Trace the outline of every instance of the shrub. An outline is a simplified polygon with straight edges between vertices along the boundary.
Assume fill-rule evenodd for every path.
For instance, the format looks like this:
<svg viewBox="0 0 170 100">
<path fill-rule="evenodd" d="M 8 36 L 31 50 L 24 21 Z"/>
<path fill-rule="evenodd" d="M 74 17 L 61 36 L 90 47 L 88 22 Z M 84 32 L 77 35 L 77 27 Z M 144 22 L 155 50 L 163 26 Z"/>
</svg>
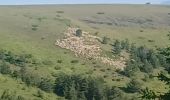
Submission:
<svg viewBox="0 0 170 100">
<path fill-rule="evenodd" d="M 38 25 L 32 25 L 32 30 L 35 31 L 38 29 Z"/>
<path fill-rule="evenodd" d="M 83 30 L 79 29 L 77 30 L 76 31 L 76 36 L 81 37 L 82 35 L 82 31 Z"/>
<path fill-rule="evenodd" d="M 148 42 L 156 42 L 153 40 L 148 40 Z"/>
<path fill-rule="evenodd" d="M 76 60 L 72 60 L 71 63 L 78 63 L 80 61 Z"/>
<path fill-rule="evenodd" d="M 55 11 L 58 13 L 64 13 L 64 11 Z"/>
<path fill-rule="evenodd" d="M 100 69 L 101 72 L 105 72 L 105 69 Z"/>
<path fill-rule="evenodd" d="M 35 31 L 37 30 L 37 27 L 32 27 L 32 30 Z"/>
<path fill-rule="evenodd" d="M 107 78 L 108 76 L 109 75 L 104 75 L 103 78 Z"/>
<path fill-rule="evenodd" d="M 64 61 L 60 60 L 57 60 L 57 63 L 62 63 Z"/>
<path fill-rule="evenodd" d="M 38 25 L 32 25 L 32 27 L 38 27 Z"/>
<path fill-rule="evenodd" d="M 128 91 L 133 93 L 138 92 L 140 92 L 142 84 L 140 84 L 142 83 L 137 80 L 133 79 L 127 84 L 127 89 Z"/>
<path fill-rule="evenodd" d="M 97 12 L 97 14 L 106 14 L 103 12 Z"/>
<path fill-rule="evenodd" d="M 47 78 L 43 78 L 40 83 L 39 88 L 44 91 L 49 92 L 51 92 L 53 89 L 54 84 L 53 84 L 51 80 Z"/>
<path fill-rule="evenodd" d="M 9 65 L 6 63 L 2 62 L 2 64 L 0 64 L 0 73 L 5 74 L 11 74 L 11 70 Z"/>
<path fill-rule="evenodd" d="M 55 69 L 56 70 L 60 70 L 62 68 L 60 66 L 56 66 Z"/>
</svg>

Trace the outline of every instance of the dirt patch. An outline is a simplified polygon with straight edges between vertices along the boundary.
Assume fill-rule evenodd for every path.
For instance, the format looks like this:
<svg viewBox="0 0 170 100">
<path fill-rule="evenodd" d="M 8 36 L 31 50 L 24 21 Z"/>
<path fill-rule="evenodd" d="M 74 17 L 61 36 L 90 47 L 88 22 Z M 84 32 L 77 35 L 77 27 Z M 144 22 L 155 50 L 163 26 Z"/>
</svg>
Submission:
<svg viewBox="0 0 170 100">
<path fill-rule="evenodd" d="M 125 61 L 122 56 L 120 59 L 114 60 L 110 58 L 101 56 L 102 50 L 99 44 L 101 43 L 96 39 L 100 39 L 99 37 L 91 35 L 88 32 L 82 31 L 82 36 L 80 37 L 76 36 L 76 30 L 78 30 L 78 28 L 68 28 L 68 29 L 65 33 L 65 38 L 57 40 L 56 41 L 55 45 L 60 46 L 58 47 L 64 48 L 70 50 L 74 52 L 76 56 L 82 56 L 88 59 L 93 59 L 98 60 L 105 64 L 112 66 L 116 66 L 114 67 L 118 69 L 123 69 L 125 66 Z"/>
</svg>

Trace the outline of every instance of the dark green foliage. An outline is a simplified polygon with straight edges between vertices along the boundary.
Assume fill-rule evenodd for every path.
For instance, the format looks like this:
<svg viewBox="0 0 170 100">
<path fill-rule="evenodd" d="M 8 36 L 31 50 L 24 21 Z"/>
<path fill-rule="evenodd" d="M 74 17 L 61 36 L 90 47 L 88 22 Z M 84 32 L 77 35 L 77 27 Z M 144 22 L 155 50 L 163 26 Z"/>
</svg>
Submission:
<svg viewBox="0 0 170 100">
<path fill-rule="evenodd" d="M 72 60 L 71 63 L 78 63 L 80 61 L 76 60 Z"/>
<path fill-rule="evenodd" d="M 36 27 L 32 27 L 32 30 L 35 31 L 39 28 Z"/>
<path fill-rule="evenodd" d="M 32 30 L 35 31 L 38 29 L 38 25 L 32 25 Z"/>
<path fill-rule="evenodd" d="M 164 73 L 159 73 L 161 74 L 157 74 L 159 75 L 157 76 L 159 80 L 166 82 L 168 84 L 170 84 L 170 78 L 163 74 Z"/>
<path fill-rule="evenodd" d="M 108 86 L 105 90 L 106 96 L 106 100 L 122 100 L 123 95 L 124 95 L 123 91 L 116 87 L 108 88 Z"/>
<path fill-rule="evenodd" d="M 120 54 L 121 50 L 121 45 L 120 41 L 116 40 L 113 46 L 113 53 L 118 54 Z"/>
<path fill-rule="evenodd" d="M 130 53 L 130 60 L 132 60 L 127 63 L 127 68 L 125 68 L 125 72 L 126 70 L 125 74 L 126 73 L 134 72 L 136 72 L 131 69 L 134 68 L 138 67 L 140 70 L 140 71 L 148 73 L 152 72 L 154 68 L 161 67 L 162 65 L 162 67 L 166 66 L 166 62 L 164 58 L 161 54 L 156 53 L 154 50 L 146 48 L 145 46 L 136 47 L 133 43 L 130 47 L 131 48 L 126 51 Z M 124 42 L 121 44 L 124 45 Z"/>
<path fill-rule="evenodd" d="M 134 76 L 135 72 L 138 72 L 139 71 L 138 64 L 138 63 L 132 60 L 132 61 L 127 62 L 127 65 L 124 70 L 124 74 L 129 77 Z"/>
<path fill-rule="evenodd" d="M 121 42 L 121 49 L 129 50 L 130 44 L 129 45 L 129 41 L 130 40 L 126 39 L 122 41 Z"/>
<path fill-rule="evenodd" d="M 170 47 L 166 47 L 168 48 L 158 49 L 160 54 L 161 54 L 165 57 L 167 62 L 170 63 Z"/>
<path fill-rule="evenodd" d="M 158 97 L 157 96 L 154 91 L 150 90 L 147 88 L 140 91 L 142 92 L 139 92 L 143 95 L 139 98 L 150 100 L 154 100 Z M 164 98 L 163 100 L 165 100 Z"/>
<path fill-rule="evenodd" d="M 64 11 L 55 11 L 58 13 L 64 13 Z"/>
<path fill-rule="evenodd" d="M 97 14 L 101 15 L 102 14 L 106 14 L 103 12 L 97 12 Z"/>
<path fill-rule="evenodd" d="M 142 82 L 137 81 L 139 80 L 133 79 L 127 84 L 127 91 L 130 92 L 135 93 L 136 92 L 140 92 L 142 84 L 140 83 Z"/>
<path fill-rule="evenodd" d="M 83 30 L 79 29 L 77 30 L 76 31 L 76 36 L 81 37 L 82 35 L 82 31 Z"/>
<path fill-rule="evenodd" d="M 57 79 L 56 77 L 55 93 L 59 95 L 59 96 L 63 96 L 67 99 L 72 100 L 76 99 L 79 100 L 83 98 L 86 98 L 88 100 L 104 100 L 102 99 L 103 97 L 103 86 L 104 88 L 103 84 L 103 80 L 97 78 L 87 77 L 83 77 L 80 75 L 71 75 L 61 74 L 63 75 L 58 75 Z"/>
<path fill-rule="evenodd" d="M 167 35 L 170 41 L 170 34 L 167 34 Z"/>
<path fill-rule="evenodd" d="M 57 60 L 57 63 L 62 63 L 64 61 L 60 60 Z"/>
<path fill-rule="evenodd" d="M 53 82 L 49 79 L 45 78 L 42 78 L 40 83 L 39 86 L 40 89 L 47 92 L 51 92 L 52 91 L 54 86 Z"/>
<path fill-rule="evenodd" d="M 14 64 L 14 65 L 22 67 L 26 65 L 27 64 L 31 64 L 36 63 L 32 57 L 32 55 L 30 54 L 26 54 L 16 55 L 9 51 L 4 50 L 0 50 L 0 60 L 10 63 L 10 64 Z"/>
<path fill-rule="evenodd" d="M 14 70 L 11 76 L 17 79 L 18 78 L 20 77 L 20 72 L 16 70 Z"/>
<path fill-rule="evenodd" d="M 29 86 L 37 86 L 37 88 L 40 84 L 42 80 L 40 76 L 38 74 L 30 72 L 29 71 L 26 67 L 22 67 L 20 70 L 20 77 L 23 82 L 24 82 Z"/>
<path fill-rule="evenodd" d="M 153 72 L 153 68 L 151 64 L 146 60 L 144 62 L 143 68 L 142 66 L 141 71 L 143 71 L 147 73 L 149 73 Z"/>
<path fill-rule="evenodd" d="M 9 65 L 7 63 L 3 62 L 1 63 L 0 64 L 0 73 L 5 74 L 11 74 L 11 70 Z"/>
</svg>

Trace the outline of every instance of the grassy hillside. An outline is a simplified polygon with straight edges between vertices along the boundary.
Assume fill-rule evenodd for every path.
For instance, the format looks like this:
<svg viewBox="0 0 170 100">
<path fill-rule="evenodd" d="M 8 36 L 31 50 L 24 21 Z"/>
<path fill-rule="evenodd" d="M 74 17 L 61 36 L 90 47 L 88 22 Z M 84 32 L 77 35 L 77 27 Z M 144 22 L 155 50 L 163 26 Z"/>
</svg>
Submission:
<svg viewBox="0 0 170 100">
<path fill-rule="evenodd" d="M 19 55 L 24 53 L 33 55 L 40 65 L 29 68 L 34 72 L 45 77 L 52 77 L 61 72 L 69 74 L 75 73 L 78 74 L 89 75 L 97 77 L 104 77 L 104 79 L 109 86 L 126 87 L 127 84 L 131 79 L 116 72 L 114 66 L 108 66 L 97 61 L 93 60 L 88 60 L 83 57 L 76 57 L 73 52 L 69 50 L 63 49 L 55 45 L 55 41 L 64 37 L 64 33 L 68 27 L 78 27 L 88 32 L 92 35 L 97 36 L 101 38 L 105 37 L 109 38 L 109 44 L 100 44 L 101 47 L 106 55 L 111 56 L 112 52 L 111 50 L 112 48 L 111 44 L 117 39 L 122 40 L 128 39 L 130 43 L 134 43 L 138 46 L 145 45 L 149 48 L 161 47 L 165 47 L 170 46 L 170 37 L 167 35 L 170 34 L 170 11 L 169 13 L 170 7 L 169 6 L 147 5 L 40 5 L 29 6 L 0 6 L 0 49 L 4 49 L 12 52 Z M 37 100 L 37 96 L 32 96 L 37 93 L 38 89 L 34 87 L 29 87 L 25 86 L 25 84 L 20 82 L 22 80 L 16 80 L 9 77 L 10 76 L 2 75 L 0 77 L 0 95 L 5 89 L 15 90 L 17 94 L 21 95 L 32 100 Z M 166 88 L 169 88 L 166 84 L 154 77 L 153 81 L 144 82 L 144 87 L 149 87 L 156 91 L 167 92 Z M 56 94 L 43 92 L 46 98 L 52 100 L 58 97 Z M 136 75 L 141 79 L 144 78 L 145 73 L 141 72 Z M 154 70 L 155 74 L 160 71 L 165 69 L 158 68 Z M 76 64 L 71 62 L 77 60 Z M 22 89 L 24 86 L 26 89 Z M 128 95 L 134 95 L 129 93 Z"/>
</svg>

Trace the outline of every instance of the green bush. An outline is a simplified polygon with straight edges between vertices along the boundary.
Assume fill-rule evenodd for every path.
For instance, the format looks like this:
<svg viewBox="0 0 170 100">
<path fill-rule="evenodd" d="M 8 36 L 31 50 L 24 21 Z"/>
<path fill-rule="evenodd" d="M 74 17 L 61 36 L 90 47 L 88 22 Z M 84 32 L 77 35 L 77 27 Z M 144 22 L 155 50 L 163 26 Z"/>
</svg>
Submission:
<svg viewBox="0 0 170 100">
<path fill-rule="evenodd" d="M 72 60 L 71 63 L 78 63 L 80 61 L 76 60 Z"/>
<path fill-rule="evenodd" d="M 82 31 L 83 30 L 79 29 L 77 30 L 76 31 L 76 36 L 81 37 L 82 35 Z"/>
</svg>

